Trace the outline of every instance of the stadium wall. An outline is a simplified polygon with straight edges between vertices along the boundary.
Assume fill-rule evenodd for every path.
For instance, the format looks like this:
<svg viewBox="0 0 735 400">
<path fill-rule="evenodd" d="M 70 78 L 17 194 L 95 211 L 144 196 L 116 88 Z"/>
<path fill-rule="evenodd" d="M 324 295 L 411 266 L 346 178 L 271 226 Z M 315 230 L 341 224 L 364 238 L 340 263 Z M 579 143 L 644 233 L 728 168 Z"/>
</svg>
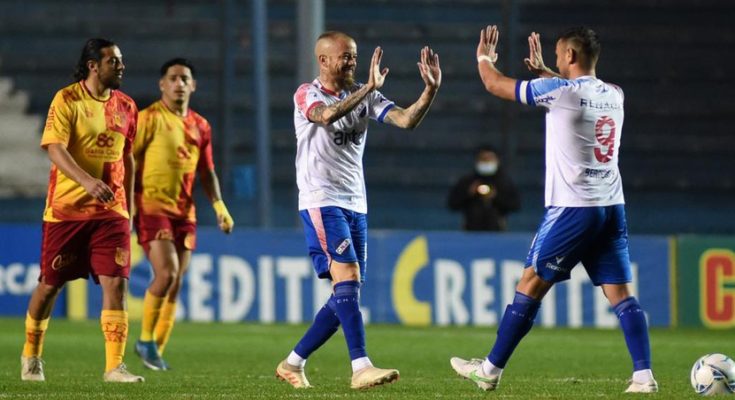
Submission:
<svg viewBox="0 0 735 400">
<path fill-rule="evenodd" d="M 532 234 L 471 234 L 459 232 L 381 231 L 371 231 L 368 247 L 368 270 L 361 301 L 365 320 L 374 323 L 397 323 L 409 325 L 495 325 L 512 297 L 532 238 Z M 199 229 L 198 244 L 180 297 L 179 318 L 194 321 L 237 321 L 301 323 L 310 320 L 332 291 L 327 281 L 315 279 L 301 232 L 294 230 L 238 230 L 227 237 L 211 226 Z M 724 328 L 735 326 L 735 238 L 691 236 L 678 237 L 632 235 L 631 240 L 631 257 L 634 269 L 633 289 L 647 312 L 651 326 L 685 325 Z M 38 257 L 40 246 L 40 225 L 0 225 L 0 316 L 23 316 L 38 275 Z M 542 326 L 597 327 L 614 327 L 617 321 L 601 292 L 593 288 L 582 268 L 575 268 L 569 281 L 555 286 L 545 299 L 539 319 Z M 54 315 L 80 319 L 98 317 L 102 296 L 93 283 L 79 280 L 69 284 L 58 300 Z M 140 315 L 143 294 L 150 279 L 150 268 L 141 248 L 135 244 L 132 250 L 129 307 L 133 319 Z"/>
</svg>

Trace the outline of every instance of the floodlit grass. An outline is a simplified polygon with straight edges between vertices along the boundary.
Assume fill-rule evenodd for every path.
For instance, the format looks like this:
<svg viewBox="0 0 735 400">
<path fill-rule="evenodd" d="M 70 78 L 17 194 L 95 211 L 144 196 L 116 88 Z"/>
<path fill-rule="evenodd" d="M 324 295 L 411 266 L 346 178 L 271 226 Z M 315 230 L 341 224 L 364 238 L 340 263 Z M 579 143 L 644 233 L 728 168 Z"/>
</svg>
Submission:
<svg viewBox="0 0 735 400">
<path fill-rule="evenodd" d="M 349 388 L 351 371 L 344 340 L 340 333 L 309 359 L 306 372 L 315 388 L 299 392 L 274 378 L 275 365 L 287 355 L 306 328 L 302 325 L 218 324 L 178 323 L 165 357 L 173 369 L 167 372 L 146 371 L 131 349 L 140 325 L 133 323 L 129 339 L 126 361 L 130 369 L 145 376 L 145 384 L 104 384 L 101 379 L 104 365 L 102 336 L 96 320 L 82 323 L 52 319 L 45 345 L 44 356 L 47 381 L 43 383 L 21 382 L 19 376 L 19 357 L 23 340 L 23 320 L 0 318 L 0 398 L 87 399 L 369 399 L 468 399 L 476 398 L 551 399 L 632 398 L 622 394 L 631 373 L 629 359 L 622 335 L 618 330 L 534 329 L 519 347 L 505 371 L 499 390 L 489 393 L 482 392 L 470 382 L 457 377 L 447 362 L 451 356 L 482 357 L 489 351 L 495 336 L 495 328 L 412 328 L 389 325 L 368 325 L 368 352 L 376 366 L 400 369 L 401 377 L 397 383 L 364 391 L 354 391 Z M 733 331 L 679 330 L 658 330 L 651 332 L 654 368 L 661 392 L 650 397 L 664 399 L 698 398 L 689 385 L 689 370 L 694 361 L 703 354 L 717 351 L 735 356 L 735 335 Z"/>
</svg>

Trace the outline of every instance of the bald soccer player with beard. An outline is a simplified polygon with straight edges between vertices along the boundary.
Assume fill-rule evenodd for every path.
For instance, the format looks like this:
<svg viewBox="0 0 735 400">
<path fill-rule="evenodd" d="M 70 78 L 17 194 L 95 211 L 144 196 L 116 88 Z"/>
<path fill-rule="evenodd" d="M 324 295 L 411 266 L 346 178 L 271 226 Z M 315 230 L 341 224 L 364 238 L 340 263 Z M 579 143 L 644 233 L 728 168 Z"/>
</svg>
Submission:
<svg viewBox="0 0 735 400">
<path fill-rule="evenodd" d="M 393 382 L 399 378 L 399 370 L 375 368 L 366 352 L 364 327 L 359 305 L 360 289 L 365 280 L 367 249 L 367 206 L 362 161 L 369 119 L 407 129 L 418 127 L 430 107 L 441 84 L 439 57 L 428 47 L 421 48 L 418 69 L 426 86 L 417 101 L 405 109 L 395 105 L 378 91 L 384 84 L 389 69 L 380 69 L 382 50 L 379 46 L 373 51 L 367 83 L 354 82 L 357 57 L 356 41 L 344 33 L 331 31 L 323 34 L 317 40 L 315 53 L 320 72 L 318 78 L 299 87 L 294 96 L 294 121 L 297 144 L 296 167 L 299 192 L 299 208 L 310 256 L 318 277 L 332 281 L 333 294 L 315 316 L 314 322 L 288 356 L 276 367 L 276 376 L 297 388 L 310 388 L 304 369 L 307 358 L 324 343 L 342 326 L 352 364 L 351 388 L 362 389 Z"/>
</svg>

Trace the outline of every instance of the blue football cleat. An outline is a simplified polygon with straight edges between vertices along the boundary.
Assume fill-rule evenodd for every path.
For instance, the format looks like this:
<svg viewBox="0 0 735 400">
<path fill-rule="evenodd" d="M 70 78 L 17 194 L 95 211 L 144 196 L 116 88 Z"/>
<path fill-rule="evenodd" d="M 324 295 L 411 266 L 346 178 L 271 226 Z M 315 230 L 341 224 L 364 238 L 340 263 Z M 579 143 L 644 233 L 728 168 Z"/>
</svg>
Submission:
<svg viewBox="0 0 735 400">
<path fill-rule="evenodd" d="M 160 371 L 164 371 L 168 369 L 168 366 L 158 353 L 157 347 L 155 341 L 143 341 L 137 340 L 135 346 L 135 351 L 141 358 L 144 366 L 152 370 Z"/>
</svg>

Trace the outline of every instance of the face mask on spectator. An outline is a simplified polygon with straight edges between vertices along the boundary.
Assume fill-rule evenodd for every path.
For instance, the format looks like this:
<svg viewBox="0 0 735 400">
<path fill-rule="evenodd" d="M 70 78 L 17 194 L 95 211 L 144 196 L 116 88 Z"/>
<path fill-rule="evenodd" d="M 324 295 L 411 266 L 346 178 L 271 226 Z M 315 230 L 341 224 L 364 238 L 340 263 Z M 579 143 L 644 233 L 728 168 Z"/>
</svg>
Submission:
<svg viewBox="0 0 735 400">
<path fill-rule="evenodd" d="M 498 166 L 498 162 L 477 162 L 475 168 L 476 168 L 476 172 L 480 175 L 486 176 L 493 175 L 497 172 Z"/>
</svg>

